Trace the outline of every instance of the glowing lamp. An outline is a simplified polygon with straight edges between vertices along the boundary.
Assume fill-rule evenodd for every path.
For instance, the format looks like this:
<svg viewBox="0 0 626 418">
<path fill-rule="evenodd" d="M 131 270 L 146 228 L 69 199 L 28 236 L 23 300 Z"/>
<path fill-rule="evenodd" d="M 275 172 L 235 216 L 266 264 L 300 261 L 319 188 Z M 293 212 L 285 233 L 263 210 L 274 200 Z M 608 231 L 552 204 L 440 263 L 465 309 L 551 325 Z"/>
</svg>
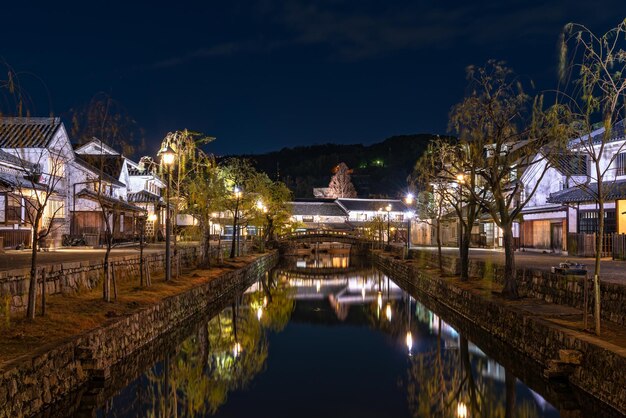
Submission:
<svg viewBox="0 0 626 418">
<path fill-rule="evenodd" d="M 172 166 L 175 161 L 176 156 L 176 152 L 168 145 L 163 148 L 158 152 L 158 156 L 162 157 L 161 158 L 161 161 L 167 166 Z"/>
</svg>

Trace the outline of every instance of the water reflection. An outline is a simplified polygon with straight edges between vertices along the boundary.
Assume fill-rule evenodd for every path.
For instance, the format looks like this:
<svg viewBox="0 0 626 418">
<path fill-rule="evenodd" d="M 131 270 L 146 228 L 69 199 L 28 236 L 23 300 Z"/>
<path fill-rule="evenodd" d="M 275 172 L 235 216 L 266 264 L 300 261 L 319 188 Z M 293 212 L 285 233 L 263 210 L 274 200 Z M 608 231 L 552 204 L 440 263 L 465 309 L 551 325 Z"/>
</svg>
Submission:
<svg viewBox="0 0 626 418">
<path fill-rule="evenodd" d="M 301 416 L 318 416 L 497 417 L 556 417 L 560 414 L 547 400 L 527 386 L 419 301 L 405 292 L 387 277 L 374 269 L 358 265 L 343 274 L 333 273 L 298 272 L 292 261 L 263 276 L 219 314 L 198 326 L 194 333 L 142 376 L 123 388 L 98 411 L 99 416 Z"/>
</svg>

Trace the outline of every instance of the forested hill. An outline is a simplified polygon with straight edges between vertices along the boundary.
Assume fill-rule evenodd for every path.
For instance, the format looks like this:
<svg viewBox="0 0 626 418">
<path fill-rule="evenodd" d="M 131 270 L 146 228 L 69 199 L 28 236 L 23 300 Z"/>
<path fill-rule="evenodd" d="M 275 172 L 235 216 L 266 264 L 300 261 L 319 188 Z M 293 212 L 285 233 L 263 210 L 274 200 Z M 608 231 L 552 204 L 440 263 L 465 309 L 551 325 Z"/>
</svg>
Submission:
<svg viewBox="0 0 626 418">
<path fill-rule="evenodd" d="M 276 179 L 278 175 L 294 193 L 295 197 L 313 197 L 313 187 L 327 187 L 332 175 L 331 169 L 340 162 L 345 162 L 353 171 L 352 177 L 359 197 L 373 197 L 382 196 L 395 197 L 405 192 L 407 187 L 406 179 L 413 169 L 416 161 L 425 149 L 428 143 L 434 136 L 427 134 L 394 136 L 381 142 L 366 146 L 360 144 L 348 145 L 327 144 L 290 148 L 264 154 L 242 156 L 254 161 L 257 169 L 266 172 L 271 178 Z"/>
</svg>

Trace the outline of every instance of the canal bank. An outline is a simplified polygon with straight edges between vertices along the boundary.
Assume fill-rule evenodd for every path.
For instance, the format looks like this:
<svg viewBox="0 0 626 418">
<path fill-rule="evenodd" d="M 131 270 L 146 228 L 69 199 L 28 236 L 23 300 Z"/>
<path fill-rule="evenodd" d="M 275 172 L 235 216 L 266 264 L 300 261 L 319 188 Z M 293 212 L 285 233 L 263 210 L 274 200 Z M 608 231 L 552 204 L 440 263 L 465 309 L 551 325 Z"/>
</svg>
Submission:
<svg viewBox="0 0 626 418">
<path fill-rule="evenodd" d="M 465 318 L 478 327 L 536 362 L 552 376 L 559 374 L 566 376 L 571 384 L 624 413 L 626 409 L 626 349 L 619 345 L 596 338 L 590 334 L 560 326 L 554 319 L 555 315 L 545 311 L 545 306 L 536 303 L 534 311 L 513 302 L 507 302 L 488 293 L 472 291 L 471 287 L 462 287 L 451 279 L 440 278 L 432 271 L 426 272 L 422 265 L 410 260 L 401 260 L 387 253 L 373 251 L 372 256 L 374 264 L 399 283 L 406 286 L 452 312 Z"/>
<path fill-rule="evenodd" d="M 195 316 L 208 312 L 214 304 L 226 296 L 250 284 L 277 262 L 278 256 L 275 251 L 261 256 L 242 268 L 226 272 L 215 278 L 178 294 L 166 298 L 148 307 L 140 309 L 127 316 L 113 319 L 101 326 L 48 347 L 43 347 L 35 352 L 12 360 L 0 366 L 0 417 L 30 416 L 34 414 L 90 381 L 109 378 L 112 367 L 159 338 L 181 327 Z"/>
</svg>

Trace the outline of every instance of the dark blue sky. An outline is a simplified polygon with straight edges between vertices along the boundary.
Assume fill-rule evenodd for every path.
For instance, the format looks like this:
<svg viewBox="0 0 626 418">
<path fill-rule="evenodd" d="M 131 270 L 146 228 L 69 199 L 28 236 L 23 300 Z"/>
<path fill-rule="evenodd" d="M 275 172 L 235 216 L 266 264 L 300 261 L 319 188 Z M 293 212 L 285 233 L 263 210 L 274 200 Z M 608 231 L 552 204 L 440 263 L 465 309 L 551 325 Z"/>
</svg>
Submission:
<svg viewBox="0 0 626 418">
<path fill-rule="evenodd" d="M 446 132 L 448 110 L 464 95 L 464 68 L 470 64 L 482 64 L 489 58 L 505 59 L 515 71 L 536 81 L 538 89 L 555 87 L 558 37 L 563 24 L 572 21 L 584 23 L 599 32 L 614 26 L 626 16 L 625 0 L 587 1 L 438 1 L 302 0 L 218 1 L 122 2 L 101 0 L 74 2 L 13 2 L 1 5 L 0 56 L 17 71 L 34 73 L 44 81 L 50 95 L 53 113 L 59 114 L 90 99 L 96 92 L 105 91 L 122 103 L 146 131 L 149 152 L 154 151 L 167 131 L 190 128 L 219 138 L 211 147 L 216 153 L 251 153 L 316 143 L 372 143 L 396 134 Z M 45 88 L 25 73 L 20 77 L 36 99 L 36 113 L 49 114 Z"/>
</svg>

